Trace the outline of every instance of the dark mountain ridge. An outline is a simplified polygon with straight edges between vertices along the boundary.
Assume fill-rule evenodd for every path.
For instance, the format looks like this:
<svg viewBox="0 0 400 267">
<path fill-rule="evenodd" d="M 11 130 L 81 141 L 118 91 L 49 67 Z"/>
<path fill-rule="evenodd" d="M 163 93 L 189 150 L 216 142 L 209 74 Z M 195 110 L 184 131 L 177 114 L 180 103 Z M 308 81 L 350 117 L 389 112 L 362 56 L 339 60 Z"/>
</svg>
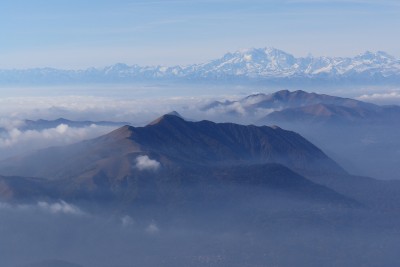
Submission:
<svg viewBox="0 0 400 267">
<path fill-rule="evenodd" d="M 26 183 L 46 188 L 51 187 L 52 196 L 45 192 L 42 197 L 54 197 L 70 200 L 82 199 L 100 201 L 115 201 L 129 205 L 128 203 L 178 206 L 183 203 L 224 203 L 223 199 L 244 199 L 256 193 L 265 195 L 266 190 L 293 197 L 325 202 L 340 203 L 355 203 L 347 198 L 325 187 L 319 186 L 291 170 L 301 170 L 305 172 L 346 174 L 344 170 L 315 146 L 299 135 L 276 127 L 268 127 L 246 126 L 229 123 L 214 123 L 209 121 L 189 122 L 175 115 L 167 114 L 144 127 L 124 126 L 108 134 L 94 139 L 63 147 L 53 147 L 1 162 L 0 172 L 7 175 L 44 177 L 46 181 L 20 178 Z M 19 189 L 9 177 L 2 177 L 4 188 L 18 196 Z M 39 197 L 35 192 L 34 196 Z"/>
<path fill-rule="evenodd" d="M 208 121 L 193 122 L 187 121 L 177 116 L 167 114 L 163 116 L 144 127 L 124 126 L 104 136 L 65 147 L 54 147 L 0 162 L 0 172 L 7 175 L 37 176 L 50 179 L 67 178 L 66 172 L 75 172 L 73 165 L 78 166 L 84 165 L 89 166 L 95 162 L 105 162 L 114 157 L 133 157 L 144 154 L 151 155 L 164 163 L 179 163 L 216 165 L 238 163 L 279 163 L 294 169 L 316 170 L 338 173 L 344 173 L 343 169 L 328 157 L 318 148 L 296 133 L 284 130 L 278 127 L 271 127 L 265 126 L 259 127 L 251 125 L 246 126 L 229 123 L 215 123 Z M 46 159 L 50 164 L 44 169 L 41 163 L 51 154 L 51 158 Z"/>
</svg>

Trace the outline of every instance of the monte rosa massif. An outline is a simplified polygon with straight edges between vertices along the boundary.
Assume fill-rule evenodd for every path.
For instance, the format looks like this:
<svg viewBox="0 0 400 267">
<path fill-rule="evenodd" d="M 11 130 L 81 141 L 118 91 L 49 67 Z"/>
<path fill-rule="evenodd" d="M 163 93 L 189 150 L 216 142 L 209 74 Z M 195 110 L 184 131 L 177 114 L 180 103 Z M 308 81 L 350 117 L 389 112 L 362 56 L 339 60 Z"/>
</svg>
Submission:
<svg viewBox="0 0 400 267">
<path fill-rule="evenodd" d="M 79 70 L 67 70 L 51 68 L 43 68 L 0 70 L 0 84 L 33 84 L 82 83 L 91 83 L 104 82 L 113 83 L 151 81 L 203 82 L 211 81 L 232 82 L 300 82 L 360 84 L 394 84 L 400 82 L 400 60 L 382 51 L 374 52 L 368 52 L 352 57 L 315 57 L 310 55 L 306 57 L 296 57 L 279 49 L 271 48 L 252 48 L 225 54 L 223 57 L 205 63 L 182 66 L 150 66 L 128 65 L 120 63 L 102 68 L 91 68 Z"/>
</svg>

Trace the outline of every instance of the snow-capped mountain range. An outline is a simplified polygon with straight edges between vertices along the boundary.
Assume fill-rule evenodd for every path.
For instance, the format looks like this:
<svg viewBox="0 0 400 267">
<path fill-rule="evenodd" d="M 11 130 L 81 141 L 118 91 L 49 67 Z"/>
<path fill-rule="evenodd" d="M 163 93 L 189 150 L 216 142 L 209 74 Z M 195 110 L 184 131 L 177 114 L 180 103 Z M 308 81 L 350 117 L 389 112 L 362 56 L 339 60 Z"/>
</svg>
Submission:
<svg viewBox="0 0 400 267">
<path fill-rule="evenodd" d="M 335 82 L 368 83 L 395 83 L 400 81 L 400 60 L 382 51 L 374 52 L 367 52 L 354 57 L 315 57 L 311 56 L 303 57 L 296 57 L 281 50 L 273 48 L 252 48 L 229 53 L 218 59 L 212 60 L 206 63 L 183 66 L 150 66 L 128 65 L 120 63 L 102 68 L 90 68 L 82 70 L 65 70 L 50 68 L 39 68 L 19 70 L 0 70 L 0 83 L 61 83 L 70 82 L 74 83 L 103 82 L 126 82 L 163 80 L 184 81 L 266 81 L 277 82 L 281 81 L 292 82 L 304 81 Z"/>
</svg>

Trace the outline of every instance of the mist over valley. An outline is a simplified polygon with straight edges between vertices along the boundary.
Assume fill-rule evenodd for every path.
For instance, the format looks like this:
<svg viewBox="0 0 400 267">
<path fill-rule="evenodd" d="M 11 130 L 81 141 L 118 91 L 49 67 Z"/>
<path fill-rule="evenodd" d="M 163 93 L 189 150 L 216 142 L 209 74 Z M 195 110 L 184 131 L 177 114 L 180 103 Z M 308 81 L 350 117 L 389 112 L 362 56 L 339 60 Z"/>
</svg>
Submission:
<svg viewBox="0 0 400 267">
<path fill-rule="evenodd" d="M 398 166 L 396 158 L 385 157 L 390 150 L 384 149 L 372 166 L 362 156 L 369 158 L 378 151 L 354 142 L 366 135 L 381 134 L 381 128 L 396 131 L 399 114 L 397 106 L 381 106 L 357 100 L 301 91 L 282 90 L 272 93 L 260 93 L 228 99 L 214 100 L 207 97 L 190 99 L 195 105 L 184 109 L 186 98 L 165 100 L 166 107 L 153 102 L 161 110 L 169 108 L 180 112 L 170 112 L 133 127 L 127 121 L 47 119 L 5 121 L 2 131 L 4 150 L 12 148 L 15 154 L 11 158 L 4 156 L 0 164 L 0 187 L 3 240 L 0 245 L 6 253 L 2 260 L 9 266 L 154 266 L 161 263 L 167 266 L 257 266 L 270 262 L 278 266 L 318 266 L 322 264 L 329 266 L 375 265 L 379 263 L 396 264 L 396 249 L 400 182 L 395 180 Z M 22 249 L 17 258 L 10 250 L 9 241 Z M 353 161 L 344 160 L 352 144 Z M 356 163 L 360 172 L 344 167 Z M 26 144 L 19 154 L 15 151 L 19 143 Z M 195 119 L 201 117 L 214 119 L 222 122 Z M 394 142 L 394 138 L 386 138 L 380 142 Z M 366 169 L 383 175 L 372 176 Z M 87 117 L 85 110 L 76 112 Z M 388 166 L 387 172 L 378 171 Z M 15 128 L 20 132 L 14 138 Z M 391 143 L 394 151 L 399 147 Z"/>
</svg>

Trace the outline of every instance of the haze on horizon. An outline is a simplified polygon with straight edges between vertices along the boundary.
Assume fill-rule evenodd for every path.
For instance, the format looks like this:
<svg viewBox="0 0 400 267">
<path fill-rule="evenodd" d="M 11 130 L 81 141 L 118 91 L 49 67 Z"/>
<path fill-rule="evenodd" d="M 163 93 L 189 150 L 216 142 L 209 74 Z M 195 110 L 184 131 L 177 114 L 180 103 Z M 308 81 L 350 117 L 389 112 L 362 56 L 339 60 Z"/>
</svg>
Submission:
<svg viewBox="0 0 400 267">
<path fill-rule="evenodd" d="M 399 37 L 392 31 L 400 26 L 400 6 L 397 1 L 341 0 L 279 0 L 258 1 L 228 0 L 205 1 L 194 0 L 188 1 L 171 0 L 163 1 L 141 1 L 124 0 L 118 1 L 100 0 L 95 3 L 76 1 L 22 1 L 3 1 L 0 6 L 0 17 L 2 41 L 0 52 L 0 69 L 40 67 L 73 68 L 100 67 L 120 62 L 143 65 L 168 65 L 200 63 L 220 56 L 227 52 L 244 48 L 269 46 L 278 48 L 298 56 L 304 56 L 311 53 L 317 56 L 353 56 L 368 50 L 376 51 L 383 50 L 399 58 L 400 52 L 398 47 Z"/>
</svg>

